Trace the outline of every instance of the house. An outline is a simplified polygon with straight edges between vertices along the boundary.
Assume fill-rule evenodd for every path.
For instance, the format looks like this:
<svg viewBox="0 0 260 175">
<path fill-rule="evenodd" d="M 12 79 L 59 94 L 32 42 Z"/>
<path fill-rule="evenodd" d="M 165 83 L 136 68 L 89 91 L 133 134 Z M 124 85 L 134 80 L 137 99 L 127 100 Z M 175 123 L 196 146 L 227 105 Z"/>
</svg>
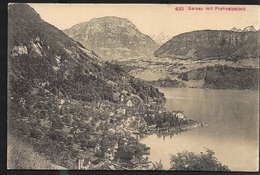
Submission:
<svg viewBox="0 0 260 175">
<path fill-rule="evenodd" d="M 115 114 L 115 113 L 111 111 L 109 114 L 109 116 L 114 116 Z"/>
<path fill-rule="evenodd" d="M 132 117 L 128 117 L 127 120 L 125 120 L 124 124 L 127 128 L 129 126 L 132 121 Z"/>
<path fill-rule="evenodd" d="M 121 114 L 125 115 L 126 113 L 126 109 L 121 107 L 117 109 L 116 112 L 117 114 Z"/>
<path fill-rule="evenodd" d="M 26 101 L 24 98 L 20 98 L 20 102 L 24 108 L 24 106 Z"/>
<path fill-rule="evenodd" d="M 179 112 L 178 111 L 175 115 L 176 119 L 177 118 L 179 125 L 182 125 L 183 121 L 187 120 L 186 119 L 186 118 L 183 113 Z"/>
<path fill-rule="evenodd" d="M 129 162 L 132 158 L 133 160 L 133 153 L 132 153 L 128 151 L 128 152 L 123 150 L 119 150 L 118 152 L 118 156 L 120 159 L 129 160 Z"/>
<path fill-rule="evenodd" d="M 146 126 L 147 126 L 147 122 L 142 118 L 140 118 L 138 124 L 139 127 Z"/>
<path fill-rule="evenodd" d="M 118 128 L 115 133 L 116 136 L 119 137 L 123 137 L 127 134 L 125 132 L 122 128 Z"/>
<path fill-rule="evenodd" d="M 77 161 L 77 165 L 78 169 L 83 170 L 91 170 L 95 168 L 93 167 L 96 167 L 101 164 L 102 164 L 103 160 L 94 156 L 92 157 L 85 158 L 81 157 L 83 158 L 78 158 Z"/>
<path fill-rule="evenodd" d="M 78 157 L 77 162 L 78 169 L 83 170 L 87 170 L 91 169 L 92 164 L 90 160 L 90 158 L 79 158 Z"/>
<path fill-rule="evenodd" d="M 130 161 L 131 164 L 135 166 L 139 163 L 139 159 L 134 156 Z"/>
<path fill-rule="evenodd" d="M 112 160 L 114 159 L 114 155 L 115 151 L 114 149 L 108 148 L 106 152 L 105 153 L 105 158 L 109 158 L 107 159 Z"/>
<path fill-rule="evenodd" d="M 115 101 L 119 101 L 120 100 L 120 96 L 121 96 L 119 92 L 115 93 L 113 93 L 113 98 Z"/>
<path fill-rule="evenodd" d="M 96 165 L 100 164 L 103 160 L 99 158 L 95 157 L 94 156 L 91 160 L 92 164 L 96 166 Z"/>
<path fill-rule="evenodd" d="M 139 162 L 141 163 L 139 164 L 147 164 L 149 160 L 148 161 L 149 157 L 144 157 L 146 158 L 142 157 Z"/>
<path fill-rule="evenodd" d="M 126 115 L 129 116 L 133 116 L 135 113 L 135 109 L 133 108 L 128 108 L 126 111 Z"/>
<path fill-rule="evenodd" d="M 126 99 L 125 99 L 124 103 L 128 106 L 126 107 L 136 107 L 143 106 L 143 101 L 140 97 L 136 95 L 133 95 L 131 96 Z"/>
<path fill-rule="evenodd" d="M 127 145 L 128 144 L 128 140 L 125 138 L 118 140 L 118 145 Z"/>
<path fill-rule="evenodd" d="M 148 102 L 145 102 L 149 104 L 154 102 L 154 99 L 148 96 L 146 101 Z"/>
<path fill-rule="evenodd" d="M 134 104 L 133 103 L 131 100 L 128 100 L 126 104 L 128 108 L 129 107 L 133 107 Z"/>
<path fill-rule="evenodd" d="M 94 149 L 94 153 L 96 154 L 100 152 L 100 147 L 99 143 L 97 143 Z"/>
<path fill-rule="evenodd" d="M 91 159 L 86 159 L 86 162 L 85 160 L 83 164 L 84 170 L 90 170 L 92 166 L 92 164 L 90 160 Z"/>
<path fill-rule="evenodd" d="M 76 162 L 77 162 L 77 165 L 78 169 L 83 169 L 84 165 L 83 167 L 84 159 L 85 158 L 78 158 Z"/>
<path fill-rule="evenodd" d="M 123 94 L 119 96 L 120 100 L 120 102 L 123 102 L 125 98 Z"/>
<path fill-rule="evenodd" d="M 95 166 L 94 165 L 92 169 L 95 170 L 102 170 L 100 169 L 105 170 L 113 170 L 110 168 L 110 164 L 111 165 L 109 160 L 107 160 L 103 161 L 105 160 L 101 161 L 97 164 Z"/>
<path fill-rule="evenodd" d="M 179 112 L 178 112 L 174 115 L 179 119 L 187 120 L 186 119 L 186 118 L 183 113 Z"/>
</svg>

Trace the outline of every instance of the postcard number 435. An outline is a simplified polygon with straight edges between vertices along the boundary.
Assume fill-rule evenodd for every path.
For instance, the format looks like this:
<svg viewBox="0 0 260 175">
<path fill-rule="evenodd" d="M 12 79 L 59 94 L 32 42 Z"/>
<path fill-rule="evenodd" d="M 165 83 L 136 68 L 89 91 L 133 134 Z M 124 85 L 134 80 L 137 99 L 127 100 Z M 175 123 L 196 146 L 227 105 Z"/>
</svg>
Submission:
<svg viewBox="0 0 260 175">
<path fill-rule="evenodd" d="M 178 11 L 184 11 L 184 7 L 176 7 L 175 10 Z"/>
</svg>

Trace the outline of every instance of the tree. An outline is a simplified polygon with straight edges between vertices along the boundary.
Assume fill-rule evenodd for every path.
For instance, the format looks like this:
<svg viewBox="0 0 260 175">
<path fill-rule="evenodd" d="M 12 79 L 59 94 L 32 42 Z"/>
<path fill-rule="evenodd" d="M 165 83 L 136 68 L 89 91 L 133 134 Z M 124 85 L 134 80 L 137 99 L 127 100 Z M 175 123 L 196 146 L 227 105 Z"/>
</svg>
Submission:
<svg viewBox="0 0 260 175">
<path fill-rule="evenodd" d="M 154 170 L 162 170 L 163 169 L 163 165 L 161 161 L 161 159 L 158 163 L 157 160 L 154 164 Z"/>
<path fill-rule="evenodd" d="M 41 139 L 43 135 L 41 130 L 37 128 L 35 128 L 33 127 L 30 131 L 30 136 L 33 138 L 37 139 Z"/>
<path fill-rule="evenodd" d="M 176 170 L 195 171 L 230 171 L 230 170 L 227 165 L 223 165 L 217 160 L 218 159 L 212 155 L 216 154 L 211 150 L 206 148 L 206 153 L 201 152 L 200 154 L 195 154 L 194 152 L 190 152 L 186 151 L 179 153 L 176 154 L 178 155 L 172 155 L 171 160 L 171 170 Z"/>
</svg>

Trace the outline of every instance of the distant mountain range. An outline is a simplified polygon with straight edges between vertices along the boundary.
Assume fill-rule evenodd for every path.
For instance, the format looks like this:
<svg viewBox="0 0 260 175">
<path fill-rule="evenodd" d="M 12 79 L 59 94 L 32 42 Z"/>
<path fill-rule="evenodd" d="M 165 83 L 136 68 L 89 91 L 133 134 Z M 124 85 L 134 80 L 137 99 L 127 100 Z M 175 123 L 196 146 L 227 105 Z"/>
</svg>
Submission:
<svg viewBox="0 0 260 175">
<path fill-rule="evenodd" d="M 244 30 L 238 29 L 235 27 L 232 28 L 231 31 L 238 32 L 247 32 L 252 31 L 253 32 L 258 31 L 253 27 L 255 26 L 250 25 L 252 26 L 249 26 L 243 29 Z"/>
<path fill-rule="evenodd" d="M 147 56 L 153 54 L 154 51 L 159 48 L 159 45 L 152 39 L 148 36 L 140 32 L 133 23 L 128 20 L 128 19 L 111 16 L 106 16 L 108 17 L 95 18 L 87 22 L 80 23 L 75 25 L 70 28 L 63 31 L 67 35 L 80 43 L 85 47 L 90 49 L 94 51 L 104 59 L 108 60 L 125 58 Z"/>
<path fill-rule="evenodd" d="M 258 57 L 260 50 L 258 43 L 260 39 L 260 32 L 255 30 L 253 26 L 249 26 L 244 29 L 240 32 L 240 30 L 235 28 L 229 31 L 225 30 L 206 30 L 194 31 L 185 33 L 175 36 L 170 40 L 164 44 L 157 50 L 154 53 L 155 56 L 160 57 L 167 57 L 183 59 L 196 59 L 194 60 L 203 59 L 219 59 L 234 60 L 232 61 L 253 57 Z"/>
<path fill-rule="evenodd" d="M 155 35 L 149 35 L 157 44 L 162 45 L 163 44 L 172 38 L 172 37 L 167 35 L 163 32 L 159 33 L 161 34 Z"/>
</svg>

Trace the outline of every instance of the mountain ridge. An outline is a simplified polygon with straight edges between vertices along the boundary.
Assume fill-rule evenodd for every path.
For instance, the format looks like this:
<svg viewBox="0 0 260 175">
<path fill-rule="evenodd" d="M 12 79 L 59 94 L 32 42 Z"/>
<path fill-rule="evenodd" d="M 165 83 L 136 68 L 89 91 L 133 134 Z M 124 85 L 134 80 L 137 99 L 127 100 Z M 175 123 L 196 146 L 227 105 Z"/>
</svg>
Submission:
<svg viewBox="0 0 260 175">
<path fill-rule="evenodd" d="M 237 32 L 225 30 L 198 30 L 196 31 L 183 33 L 173 37 L 172 39 L 165 43 L 157 50 L 154 53 L 155 56 L 164 57 L 175 57 L 181 59 L 216 59 L 237 60 L 249 57 L 258 57 L 260 51 L 258 43 L 260 36 L 260 31 Z"/>
</svg>

